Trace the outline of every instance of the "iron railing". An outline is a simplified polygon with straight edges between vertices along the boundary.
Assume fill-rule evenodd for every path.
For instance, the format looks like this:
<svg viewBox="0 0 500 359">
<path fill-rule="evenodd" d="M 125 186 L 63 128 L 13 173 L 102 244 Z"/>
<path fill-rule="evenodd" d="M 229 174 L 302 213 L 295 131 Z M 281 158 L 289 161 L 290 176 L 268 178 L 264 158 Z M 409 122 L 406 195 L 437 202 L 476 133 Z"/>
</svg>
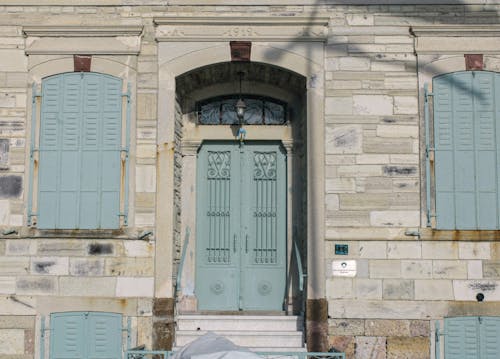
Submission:
<svg viewBox="0 0 500 359">
<path fill-rule="evenodd" d="M 289 359 L 287 358 L 294 359 L 345 359 L 345 353 L 317 352 L 257 352 L 255 353 L 264 358 L 271 359 Z"/>
<path fill-rule="evenodd" d="M 254 352 L 263 358 L 272 359 L 345 359 L 345 353 L 316 352 Z M 173 357 L 174 352 L 170 351 L 160 351 L 138 350 L 128 350 L 126 353 L 125 359 L 169 359 Z"/>
<path fill-rule="evenodd" d="M 301 256 L 297 243 L 294 240 L 294 250 L 296 259 L 297 269 L 299 278 L 299 291 L 302 293 L 304 289 L 304 280 L 307 276 L 303 271 Z"/>
<path fill-rule="evenodd" d="M 190 235 L 190 229 L 191 228 L 187 227 L 185 233 L 185 238 L 182 249 L 181 255 L 181 259 L 179 264 L 178 269 L 175 288 L 176 295 L 180 294 L 181 288 L 181 281 L 183 269 L 184 264 Z"/>
</svg>

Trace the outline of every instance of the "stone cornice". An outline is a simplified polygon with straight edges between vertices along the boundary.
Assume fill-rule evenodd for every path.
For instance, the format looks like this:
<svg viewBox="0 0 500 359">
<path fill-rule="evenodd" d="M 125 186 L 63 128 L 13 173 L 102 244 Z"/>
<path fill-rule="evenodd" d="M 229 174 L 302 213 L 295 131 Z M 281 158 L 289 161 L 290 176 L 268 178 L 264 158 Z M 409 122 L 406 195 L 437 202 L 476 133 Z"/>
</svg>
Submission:
<svg viewBox="0 0 500 359">
<path fill-rule="evenodd" d="M 95 55 L 99 54 L 104 55 L 137 55 L 140 50 L 141 37 L 143 29 L 142 26 L 133 25 L 129 26 L 29 26 L 23 27 L 23 33 L 26 38 L 26 45 L 25 52 L 29 55 L 65 55 L 78 54 Z"/>
<path fill-rule="evenodd" d="M 201 146 L 202 140 L 183 140 L 181 143 L 181 149 L 182 155 L 192 155 L 192 156 L 196 155 L 199 148 Z"/>
<path fill-rule="evenodd" d="M 23 34 L 28 37 L 115 37 L 140 36 L 143 30 L 143 26 L 139 26 L 133 25 L 135 26 L 27 26 L 23 27 Z"/>
<path fill-rule="evenodd" d="M 361 36 L 365 35 L 388 36 L 402 36 L 406 35 L 410 36 L 409 26 L 403 26 L 330 26 L 330 36 Z"/>
<path fill-rule="evenodd" d="M 436 25 L 434 26 L 414 26 L 409 30 L 415 37 L 415 49 L 418 54 L 482 54 L 486 53 L 495 54 L 500 53 L 500 25 Z"/>
<path fill-rule="evenodd" d="M 500 25 L 432 25 L 430 26 L 411 26 L 410 32 L 417 37 L 495 37 L 500 35 Z"/>
<path fill-rule="evenodd" d="M 269 41 L 326 41 L 328 33 L 328 18 L 324 17 L 230 17 L 188 17 L 177 16 L 173 17 L 167 17 L 155 18 L 153 22 L 157 25 L 156 36 L 157 41 L 226 41 L 230 40 Z"/>
<path fill-rule="evenodd" d="M 234 0 L 144 0 L 140 1 L 126 0 L 85 0 L 83 6 L 157 6 L 174 5 L 205 6 L 210 5 L 233 6 L 237 5 Z M 389 5 L 393 5 L 395 0 L 285 0 L 248 0 L 242 5 L 249 6 L 274 5 L 287 6 L 299 5 L 300 6 L 311 5 Z M 500 3 L 498 0 L 398 0 L 397 5 L 435 5 L 439 4 L 454 5 L 483 4 L 494 5 Z M 0 0 L 0 5 L 5 6 L 44 6 L 48 5 L 55 6 L 77 6 L 78 2 L 74 0 Z"/>
</svg>

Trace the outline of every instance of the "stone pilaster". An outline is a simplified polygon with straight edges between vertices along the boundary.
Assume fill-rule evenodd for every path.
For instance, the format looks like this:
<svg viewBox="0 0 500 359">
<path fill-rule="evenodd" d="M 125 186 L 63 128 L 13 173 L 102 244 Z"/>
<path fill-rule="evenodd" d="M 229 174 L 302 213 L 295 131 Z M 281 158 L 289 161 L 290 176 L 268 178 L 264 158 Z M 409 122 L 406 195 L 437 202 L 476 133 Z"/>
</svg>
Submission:
<svg viewBox="0 0 500 359">
<path fill-rule="evenodd" d="M 173 298 L 155 298 L 153 302 L 153 331 L 152 335 L 153 339 L 153 350 L 170 350 L 172 349 L 175 337 L 174 314 L 174 308 L 175 302 Z"/>
</svg>

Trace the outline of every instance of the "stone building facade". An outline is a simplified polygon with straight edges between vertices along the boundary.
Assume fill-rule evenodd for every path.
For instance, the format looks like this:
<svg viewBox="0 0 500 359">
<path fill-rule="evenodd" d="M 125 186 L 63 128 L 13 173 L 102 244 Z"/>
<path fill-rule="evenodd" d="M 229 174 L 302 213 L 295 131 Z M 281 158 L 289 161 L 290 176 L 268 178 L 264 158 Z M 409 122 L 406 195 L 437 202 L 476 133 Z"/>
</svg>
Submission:
<svg viewBox="0 0 500 359">
<path fill-rule="evenodd" d="M 279 197 L 282 201 L 282 272 L 276 274 L 285 291 L 275 312 L 304 315 L 307 347 L 311 351 L 339 350 L 351 358 L 435 358 L 437 352 L 451 359 L 455 349 L 436 326 L 452 331 L 455 320 L 488 320 L 493 345 L 500 345 L 500 268 L 498 163 L 500 103 L 500 48 L 498 43 L 500 2 L 492 1 L 401 1 L 395 6 L 389 1 L 249 0 L 245 2 L 217 0 L 81 0 L 0 0 L 0 357 L 15 359 L 39 358 L 57 351 L 58 328 L 67 324 L 64 313 L 82 324 L 94 316 L 120 331 L 121 348 L 145 344 L 147 348 L 171 349 L 175 342 L 175 320 L 180 313 L 260 311 L 240 297 L 226 306 L 210 298 L 230 286 L 222 275 L 201 299 L 202 245 L 204 230 L 200 153 L 214 143 L 224 147 L 223 153 L 272 144 L 283 154 L 285 169 Z M 259 97 L 284 105 L 282 124 L 260 122 L 244 124 L 244 142 L 237 123 L 200 124 L 203 103 L 243 95 L 250 101 Z M 248 251 L 248 231 L 224 241 L 237 257 Z M 231 199 L 244 214 L 246 184 Z M 297 255 L 307 276 L 301 293 Z M 263 297 L 274 284 L 262 281 L 257 286 Z M 249 55 L 238 53 L 237 45 L 251 46 Z M 474 334 L 457 332 L 459 341 Z M 484 333 L 479 323 L 471 333 Z M 251 153 L 268 154 L 270 150 L 258 149 Z M 240 178 L 258 176 L 241 171 Z M 91 324 L 82 325 L 83 337 Z"/>
</svg>

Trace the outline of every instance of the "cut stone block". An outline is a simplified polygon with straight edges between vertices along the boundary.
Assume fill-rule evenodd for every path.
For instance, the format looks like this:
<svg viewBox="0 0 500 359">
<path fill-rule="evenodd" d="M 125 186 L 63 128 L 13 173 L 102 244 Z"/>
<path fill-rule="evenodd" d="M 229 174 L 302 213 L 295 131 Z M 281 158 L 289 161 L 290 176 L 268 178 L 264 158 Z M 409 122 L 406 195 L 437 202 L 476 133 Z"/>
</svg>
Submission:
<svg viewBox="0 0 500 359">
<path fill-rule="evenodd" d="M 428 300 L 432 301 L 441 300 L 454 300 L 453 292 L 453 288 L 452 281 L 448 280 L 443 280 L 434 279 L 430 280 L 415 280 L 415 300 Z"/>
<path fill-rule="evenodd" d="M 152 297 L 154 289 L 154 278 L 147 277 L 143 278 L 133 277 L 118 277 L 116 287 L 116 297 Z"/>
<path fill-rule="evenodd" d="M 346 125 L 335 127 L 327 126 L 325 134 L 326 138 L 326 142 L 325 146 L 327 154 L 354 154 L 362 152 L 362 142 L 363 138 L 362 127 L 359 125 Z"/>
<path fill-rule="evenodd" d="M 398 300 L 410 300 L 414 299 L 414 284 L 412 280 L 388 279 L 383 280 L 383 299 Z"/>
</svg>

